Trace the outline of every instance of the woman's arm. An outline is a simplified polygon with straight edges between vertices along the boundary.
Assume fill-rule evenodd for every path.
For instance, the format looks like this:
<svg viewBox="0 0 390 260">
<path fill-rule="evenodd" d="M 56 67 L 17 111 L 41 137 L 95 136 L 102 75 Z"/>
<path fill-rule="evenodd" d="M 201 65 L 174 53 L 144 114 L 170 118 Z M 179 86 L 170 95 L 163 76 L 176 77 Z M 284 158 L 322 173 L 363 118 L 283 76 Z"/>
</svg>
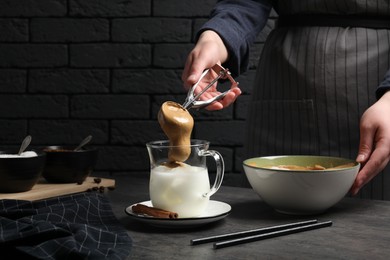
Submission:
<svg viewBox="0 0 390 260">
<path fill-rule="evenodd" d="M 220 0 L 212 10 L 210 20 L 201 27 L 197 35 L 197 40 L 203 31 L 211 30 L 217 33 L 223 41 L 228 51 L 228 59 L 222 61 L 224 66 L 228 68 L 232 73 L 234 77 L 247 70 L 249 59 L 249 48 L 254 42 L 257 36 L 265 26 L 272 8 L 270 1 L 262 0 Z"/>
<path fill-rule="evenodd" d="M 186 61 L 182 75 L 184 86 L 188 89 L 198 81 L 201 75 L 204 70 L 211 67 L 216 64 L 222 64 L 232 72 L 233 76 L 236 76 L 247 69 L 249 58 L 249 48 L 254 41 L 257 35 L 265 25 L 271 9 L 271 4 L 264 0 L 220 0 L 212 11 L 210 20 L 200 29 L 198 33 L 195 47 L 189 54 Z M 210 110 L 217 110 L 222 109 L 232 104 L 241 93 L 240 88 L 234 87 L 222 100 L 214 102 L 206 108 Z M 217 84 L 210 88 L 200 97 L 204 100 L 212 98 L 214 96 L 220 94 L 217 89 Z M 199 93 L 215 76 L 207 75 L 199 84 L 194 93 Z"/>
</svg>

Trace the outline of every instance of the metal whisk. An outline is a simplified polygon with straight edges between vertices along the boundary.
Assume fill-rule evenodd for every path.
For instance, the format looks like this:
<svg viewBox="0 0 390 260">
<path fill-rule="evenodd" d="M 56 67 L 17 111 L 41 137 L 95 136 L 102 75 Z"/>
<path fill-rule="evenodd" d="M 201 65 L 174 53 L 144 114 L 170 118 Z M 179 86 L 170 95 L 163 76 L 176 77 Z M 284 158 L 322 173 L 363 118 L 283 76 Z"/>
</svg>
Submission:
<svg viewBox="0 0 390 260">
<path fill-rule="evenodd" d="M 202 108 L 207 106 L 214 102 L 219 100 L 223 98 L 232 88 L 237 87 L 239 83 L 234 80 L 229 71 L 218 64 L 215 65 L 209 69 L 206 69 L 202 74 L 200 78 L 191 88 L 188 92 L 186 99 L 182 106 L 186 109 L 195 108 Z M 230 89 L 210 99 L 206 100 L 198 100 L 198 98 L 214 84 L 220 79 L 229 79 L 232 85 Z M 211 69 L 219 75 L 211 81 L 205 88 L 195 95 L 194 93 L 196 88 L 203 78 L 208 73 L 210 69 Z"/>
</svg>

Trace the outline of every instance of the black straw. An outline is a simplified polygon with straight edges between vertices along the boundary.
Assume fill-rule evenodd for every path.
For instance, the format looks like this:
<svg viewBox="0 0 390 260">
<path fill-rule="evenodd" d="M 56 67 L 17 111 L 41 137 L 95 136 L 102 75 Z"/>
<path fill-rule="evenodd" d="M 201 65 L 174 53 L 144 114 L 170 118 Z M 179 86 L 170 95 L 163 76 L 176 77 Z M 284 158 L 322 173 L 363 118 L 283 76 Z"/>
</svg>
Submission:
<svg viewBox="0 0 390 260">
<path fill-rule="evenodd" d="M 230 239 L 233 239 L 242 237 L 246 237 L 254 235 L 277 231 L 306 225 L 310 224 L 317 223 L 317 220 L 310 220 L 306 221 L 298 222 L 268 227 L 251 230 L 232 233 L 213 236 L 203 238 L 193 239 L 190 241 L 191 245 L 195 245 L 212 242 Z"/>
<path fill-rule="evenodd" d="M 240 238 L 235 239 L 221 242 L 214 243 L 214 249 L 218 249 L 236 245 L 250 242 L 262 240 L 266 239 L 280 236 L 287 235 L 300 232 L 307 231 L 324 227 L 330 226 L 332 225 L 332 221 L 327 221 L 325 222 L 317 223 L 286 229 L 273 232 L 256 235 Z"/>
</svg>

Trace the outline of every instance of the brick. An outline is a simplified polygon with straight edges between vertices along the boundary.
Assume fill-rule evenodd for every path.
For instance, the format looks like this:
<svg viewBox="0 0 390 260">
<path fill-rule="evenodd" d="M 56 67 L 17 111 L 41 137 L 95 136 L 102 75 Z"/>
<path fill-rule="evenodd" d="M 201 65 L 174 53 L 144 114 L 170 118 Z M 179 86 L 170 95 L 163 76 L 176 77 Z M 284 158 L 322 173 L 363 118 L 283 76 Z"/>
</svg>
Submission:
<svg viewBox="0 0 390 260">
<path fill-rule="evenodd" d="M 195 40 L 196 35 L 199 30 L 208 19 L 206 18 L 201 18 L 197 19 L 194 19 L 193 27 L 192 42 L 196 41 Z"/>
<path fill-rule="evenodd" d="M 148 142 L 156 140 L 167 139 L 159 124 L 157 120 L 147 121 L 132 121 L 114 120 L 111 125 L 111 142 L 114 144 L 137 145 L 144 145 Z"/>
<path fill-rule="evenodd" d="M 99 159 L 96 166 L 96 170 L 119 171 L 128 170 L 130 169 L 134 171 L 148 171 L 150 166 L 147 152 L 146 147 L 128 146 L 123 147 L 121 146 L 102 146 L 98 148 L 99 150 Z"/>
<path fill-rule="evenodd" d="M 29 133 L 34 137 L 31 147 L 43 145 L 76 145 L 88 134 L 94 135 L 91 146 L 99 148 L 99 161 L 94 173 L 107 175 L 126 174 L 133 176 L 149 176 L 149 160 L 145 144 L 149 141 L 166 138 L 157 121 L 157 114 L 163 102 L 170 100 L 183 103 L 186 95 L 180 76 L 187 56 L 193 47 L 194 34 L 208 18 L 209 12 L 218 0 L 202 0 L 195 2 L 176 0 L 131 0 L 127 1 L 117 0 L 104 1 L 98 0 L 6 0 L 0 2 L 0 106 L 0 145 L 18 149 L 23 138 Z M 195 127 L 192 137 L 211 141 L 211 148 L 221 152 L 226 162 L 224 185 L 242 186 L 246 179 L 241 168 L 247 106 L 251 97 L 257 62 L 262 50 L 262 45 L 274 25 L 277 14 L 273 12 L 273 17 L 256 39 L 256 43 L 251 50 L 250 70 L 238 77 L 243 94 L 234 105 L 220 111 L 190 110 L 195 120 Z M 208 160 L 210 172 L 216 170 L 212 160 Z"/>
<path fill-rule="evenodd" d="M 54 118 L 63 118 L 68 116 L 68 100 L 66 96 L 56 95 L 52 95 L 48 96 L 40 95 L 28 96 L 30 95 L 0 95 L 0 118 Z"/>
<path fill-rule="evenodd" d="M 69 69 L 34 69 L 30 71 L 28 85 L 29 83 L 29 92 L 36 93 L 77 93 L 109 93 L 110 75 L 109 70 L 97 69 Z"/>
<path fill-rule="evenodd" d="M 0 67 L 19 67 L 23 68 L 36 67 L 46 67 L 63 66 L 67 65 L 67 49 L 66 45 L 44 44 L 0 44 L 0 57 L 2 57 L 0 60 Z"/>
<path fill-rule="evenodd" d="M 26 79 L 27 73 L 25 70 L 13 69 L 0 69 L 0 93 L 22 93 L 26 91 Z"/>
<path fill-rule="evenodd" d="M 151 105 L 152 111 L 152 119 L 157 119 L 157 115 L 160 109 L 162 104 L 166 101 L 173 101 L 182 104 L 185 100 L 186 95 L 182 94 L 184 95 L 157 95 L 153 97 Z"/>
<path fill-rule="evenodd" d="M 6 149 L 3 144 L 10 144 L 21 143 L 23 138 L 27 135 L 27 121 L 25 120 L 0 120 L 0 143 L 1 145 L 0 150 Z"/>
<path fill-rule="evenodd" d="M 78 96 L 74 96 L 71 100 L 71 116 L 77 118 L 98 118 L 121 119 L 125 118 L 128 119 L 140 119 L 149 117 L 149 100 L 148 96 L 138 95 L 122 95 L 118 96 L 114 95 L 80 95 Z"/>
<path fill-rule="evenodd" d="M 192 49 L 194 47 L 193 44 L 155 44 L 154 50 L 153 65 L 163 68 L 178 68 L 182 69 L 184 66 L 187 57 L 189 53 Z"/>
<path fill-rule="evenodd" d="M 31 120 L 29 127 L 29 133 L 34 137 L 34 143 L 44 145 L 78 145 L 87 135 L 92 135 L 93 137 L 89 145 L 103 144 L 108 142 L 108 121 L 90 120 L 74 120 L 64 119 L 62 120 Z"/>
<path fill-rule="evenodd" d="M 31 41 L 34 42 L 92 42 L 105 41 L 109 40 L 109 21 L 106 19 L 89 19 L 67 18 L 36 18 L 31 20 Z"/>
<path fill-rule="evenodd" d="M 178 94 L 184 92 L 183 84 L 181 78 L 181 70 L 173 70 L 165 69 L 167 70 L 149 69 L 114 69 L 113 72 L 113 80 L 112 84 L 113 92 L 118 93 L 160 94 Z"/>
<path fill-rule="evenodd" d="M 233 146 L 242 145 L 244 140 L 245 130 L 245 121 L 241 121 L 235 120 L 233 121 L 215 121 L 211 122 L 209 121 L 205 121 L 197 122 L 194 127 L 194 138 L 201 139 L 206 139 L 215 145 L 226 146 Z"/>
<path fill-rule="evenodd" d="M 100 44 L 75 44 L 71 45 L 70 56 L 70 62 L 72 66 L 79 67 L 97 67 L 101 68 L 114 67 L 145 67 L 151 64 L 151 49 L 149 45 L 141 44 L 113 44 L 104 43 Z"/>
<path fill-rule="evenodd" d="M 24 17 L 30 17 L 41 16 L 39 17 L 46 16 L 44 17 L 51 16 L 62 16 L 66 15 L 67 11 L 67 0 L 20 0 L 16 1 L 12 0 L 4 0 L 0 2 L 0 16 L 7 17 L 17 17 L 15 16 Z"/>
<path fill-rule="evenodd" d="M 28 20 L 26 19 L 0 19 L 0 42 L 27 42 L 29 37 L 28 32 Z"/>
<path fill-rule="evenodd" d="M 126 41 L 127 42 L 188 42 L 191 38 L 191 19 L 156 18 L 147 18 L 118 19 L 114 19 L 112 23 L 112 37 L 113 41 L 120 42 Z"/>
<path fill-rule="evenodd" d="M 75 16 L 82 16 L 91 17 L 95 16 L 110 17 L 118 17 L 149 16 L 151 13 L 151 0 L 126 0 L 128 1 L 118 0 L 103 1 L 99 0 L 69 0 L 69 9 L 70 15 Z"/>
<path fill-rule="evenodd" d="M 153 14 L 156 16 L 168 16 L 175 17 L 179 16 L 184 17 L 196 17 L 201 16 L 208 17 L 212 8 L 218 0 L 205 0 L 193 1 L 171 0 L 166 0 L 162 1 L 153 1 Z"/>
</svg>

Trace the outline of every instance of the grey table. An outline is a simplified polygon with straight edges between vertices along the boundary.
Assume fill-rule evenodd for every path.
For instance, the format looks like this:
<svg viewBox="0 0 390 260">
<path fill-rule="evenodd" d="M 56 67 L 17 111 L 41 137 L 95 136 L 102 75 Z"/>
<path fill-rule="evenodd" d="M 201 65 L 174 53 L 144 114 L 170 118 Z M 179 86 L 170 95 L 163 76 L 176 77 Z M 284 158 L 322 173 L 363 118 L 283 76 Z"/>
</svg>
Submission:
<svg viewBox="0 0 390 260">
<path fill-rule="evenodd" d="M 322 214 L 314 216 L 294 216 L 277 213 L 263 202 L 251 188 L 223 187 L 211 199 L 225 202 L 231 205 L 233 211 L 225 218 L 217 222 L 191 229 L 171 229 L 157 228 L 137 221 L 130 217 L 124 212 L 125 208 L 132 204 L 149 199 L 148 192 L 148 179 L 122 176 L 116 178 L 116 189 L 106 193 L 112 203 L 114 212 L 133 240 L 132 254 L 128 259 L 275 259 L 390 259 L 390 201 L 365 200 L 353 198 L 345 198 L 335 206 Z M 321 221 L 331 220 L 334 224 L 330 227 L 293 234 L 221 249 L 213 249 L 212 244 L 205 244 L 194 246 L 189 245 L 191 239 L 213 235 L 252 229 L 304 220 L 317 219 Z"/>
</svg>

